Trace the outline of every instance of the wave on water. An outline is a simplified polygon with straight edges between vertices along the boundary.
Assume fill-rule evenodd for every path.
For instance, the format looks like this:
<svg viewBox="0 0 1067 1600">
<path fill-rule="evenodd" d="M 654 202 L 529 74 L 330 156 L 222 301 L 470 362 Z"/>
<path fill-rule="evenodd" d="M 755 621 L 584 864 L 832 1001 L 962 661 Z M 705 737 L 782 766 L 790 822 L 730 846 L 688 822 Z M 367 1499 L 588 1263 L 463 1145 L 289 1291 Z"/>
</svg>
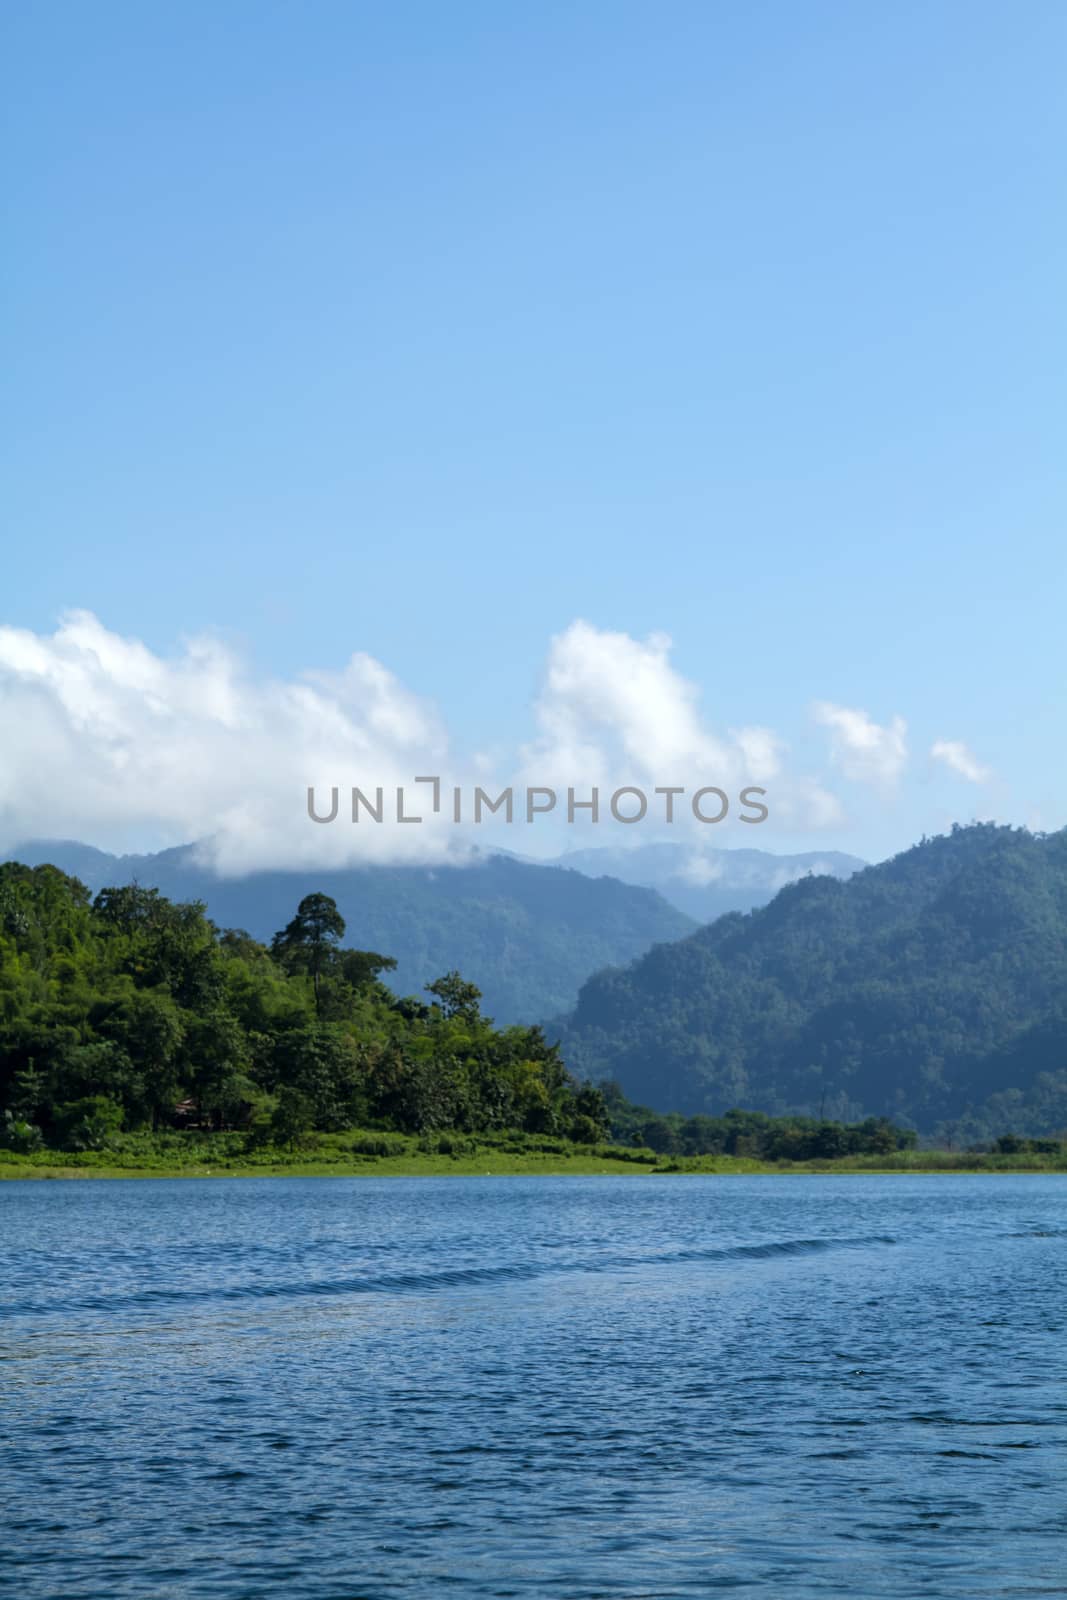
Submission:
<svg viewBox="0 0 1067 1600">
<path fill-rule="evenodd" d="M 361 1295 L 426 1293 L 458 1287 L 490 1285 L 564 1274 L 597 1274 L 677 1264 L 759 1261 L 801 1256 L 834 1250 L 890 1246 L 897 1242 L 893 1236 L 867 1235 L 848 1237 L 790 1239 L 712 1248 L 695 1247 L 662 1252 L 578 1258 L 565 1261 L 548 1259 L 479 1266 L 462 1266 L 329 1278 L 313 1278 L 281 1282 L 256 1282 L 202 1286 L 172 1284 L 156 1288 L 146 1286 L 135 1293 L 82 1295 L 48 1301 L 30 1300 L 6 1307 L 8 1315 L 53 1314 L 60 1310 L 120 1311 L 164 1304 Z"/>
</svg>

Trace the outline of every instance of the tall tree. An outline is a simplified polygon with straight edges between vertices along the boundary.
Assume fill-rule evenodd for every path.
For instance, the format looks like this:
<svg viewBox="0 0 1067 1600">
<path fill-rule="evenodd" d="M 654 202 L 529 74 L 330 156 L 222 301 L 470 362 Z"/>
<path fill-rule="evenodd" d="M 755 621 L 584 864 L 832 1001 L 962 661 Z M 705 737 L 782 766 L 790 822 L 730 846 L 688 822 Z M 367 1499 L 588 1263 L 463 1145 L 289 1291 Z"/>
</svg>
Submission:
<svg viewBox="0 0 1067 1600">
<path fill-rule="evenodd" d="M 346 926 L 334 900 L 329 896 L 314 892 L 301 900 L 296 915 L 283 930 L 274 935 L 270 952 L 290 970 L 307 972 L 312 978 L 317 1013 L 321 1008 L 321 980 L 331 965 Z"/>
</svg>

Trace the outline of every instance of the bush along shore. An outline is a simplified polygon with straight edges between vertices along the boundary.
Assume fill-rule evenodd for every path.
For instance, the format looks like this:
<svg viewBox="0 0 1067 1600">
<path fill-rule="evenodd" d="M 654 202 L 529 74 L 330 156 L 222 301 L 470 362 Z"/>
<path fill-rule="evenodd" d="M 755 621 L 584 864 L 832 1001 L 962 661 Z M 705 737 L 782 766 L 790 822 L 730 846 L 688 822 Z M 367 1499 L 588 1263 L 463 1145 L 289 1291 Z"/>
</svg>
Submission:
<svg viewBox="0 0 1067 1600">
<path fill-rule="evenodd" d="M 1018 1148 L 983 1151 L 907 1150 L 804 1160 L 766 1160 L 748 1155 L 708 1154 L 671 1157 L 642 1146 L 580 1143 L 519 1133 L 407 1135 L 371 1130 L 329 1134 L 311 1134 L 284 1146 L 256 1141 L 234 1132 L 173 1131 L 168 1133 L 116 1135 L 99 1148 L 73 1151 L 42 1148 L 23 1154 L 0 1148 L 0 1179 L 342 1176 L 600 1175 L 891 1173 L 960 1173 L 1067 1172 L 1067 1142 L 1014 1140 Z"/>
<path fill-rule="evenodd" d="M 428 999 L 396 996 L 381 979 L 393 965 L 386 955 L 343 947 L 344 923 L 328 895 L 308 895 L 268 948 L 240 930 L 215 928 L 201 903 L 177 904 L 135 885 L 103 890 L 92 900 L 85 886 L 51 866 L 0 865 L 0 1177 L 332 1173 L 1058 1170 L 1067 1166 L 1067 1145 L 1058 1140 L 1001 1138 L 991 1150 L 918 1151 L 914 1132 L 877 1118 L 850 1125 L 809 1118 L 731 1111 L 720 1117 L 665 1115 L 629 1103 L 617 1087 L 576 1081 L 539 1026 L 497 1028 L 481 1012 L 479 990 L 452 971 L 427 986 Z"/>
</svg>

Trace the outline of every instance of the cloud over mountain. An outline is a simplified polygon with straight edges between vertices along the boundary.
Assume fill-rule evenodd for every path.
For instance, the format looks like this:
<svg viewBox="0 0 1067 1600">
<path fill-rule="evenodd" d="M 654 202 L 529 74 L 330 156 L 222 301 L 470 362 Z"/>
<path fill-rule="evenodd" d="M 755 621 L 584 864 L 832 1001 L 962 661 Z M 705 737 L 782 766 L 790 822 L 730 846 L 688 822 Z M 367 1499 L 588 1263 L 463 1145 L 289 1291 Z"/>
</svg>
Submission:
<svg viewBox="0 0 1067 1600">
<path fill-rule="evenodd" d="M 784 739 L 765 725 L 714 726 L 698 687 L 676 669 L 664 634 L 640 639 L 578 620 L 550 640 L 540 689 L 532 708 L 516 707 L 518 727 L 532 714 L 534 737 L 486 760 L 457 748 L 443 711 L 370 655 L 356 651 L 340 671 L 307 670 L 290 679 L 256 675 L 231 647 L 214 637 L 189 638 L 170 656 L 110 630 L 89 611 L 71 611 L 50 634 L 0 627 L 0 732 L 6 753 L 0 778 L 0 849 L 28 837 L 75 836 L 121 850 L 205 839 L 222 871 L 321 863 L 446 861 L 465 857 L 474 845 L 530 848 L 531 833 L 495 820 L 477 831 L 466 825 L 475 785 L 493 795 L 513 785 L 518 818 L 525 785 L 552 785 L 560 794 L 554 826 L 566 816 L 566 789 L 582 800 L 598 785 L 603 809 L 615 787 L 638 784 L 649 793 L 649 817 L 662 820 L 666 803 L 652 798 L 656 786 L 681 785 L 675 839 L 721 846 L 739 811 L 738 792 L 748 784 L 766 788 L 775 821 L 796 832 L 839 826 L 845 818 L 839 798 L 819 775 L 790 767 Z M 903 720 L 881 729 L 863 712 L 823 702 L 815 716 L 831 730 L 833 762 L 845 776 L 891 781 L 907 760 Z M 687 797 L 703 785 L 716 785 L 731 797 L 730 822 L 721 830 L 694 822 Z M 385 821 L 350 823 L 350 787 L 384 791 Z M 308 820 L 305 798 L 312 785 L 319 814 L 329 814 L 332 789 L 338 790 L 338 821 L 320 828 Z M 442 778 L 442 806 L 434 813 L 429 789 L 413 786 L 415 777 L 436 774 Z M 405 808 L 423 818 L 418 827 L 396 821 L 395 793 L 405 786 Z M 449 795 L 452 784 L 464 789 L 464 825 L 454 826 Z M 756 835 L 745 827 L 728 842 L 752 844 Z"/>
</svg>

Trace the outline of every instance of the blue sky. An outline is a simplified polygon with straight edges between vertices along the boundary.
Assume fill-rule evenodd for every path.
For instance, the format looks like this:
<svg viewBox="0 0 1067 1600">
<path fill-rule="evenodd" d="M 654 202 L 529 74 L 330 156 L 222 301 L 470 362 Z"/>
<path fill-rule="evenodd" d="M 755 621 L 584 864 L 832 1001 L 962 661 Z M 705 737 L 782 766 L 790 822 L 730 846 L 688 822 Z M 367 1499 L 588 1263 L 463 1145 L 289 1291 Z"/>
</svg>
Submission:
<svg viewBox="0 0 1067 1600">
<path fill-rule="evenodd" d="M 5 19 L 6 268 L 5 575 L 0 620 L 18 635 L 0 664 L 0 715 L 32 722 L 56 675 L 27 658 L 27 633 L 49 638 L 71 607 L 165 661 L 208 633 L 255 684 L 341 671 L 354 652 L 378 661 L 413 695 L 433 700 L 463 761 L 543 737 L 551 646 L 580 619 L 602 637 L 669 635 L 671 670 L 696 693 L 707 729 L 770 728 L 788 749 L 779 786 L 810 778 L 841 798 L 815 843 L 877 857 L 958 816 L 991 815 L 1052 828 L 1067 822 L 1067 756 L 1063 753 L 1065 198 L 1067 11 L 1059 4 L 545 4 L 96 4 L 8 8 Z M 906 721 L 907 760 L 859 776 L 815 702 L 863 713 L 877 729 Z M 16 746 L 53 783 L 103 758 L 100 734 L 66 696 L 63 738 Z M 936 741 L 966 746 L 981 782 L 929 754 Z M 760 842 L 777 849 L 809 842 L 796 816 Z M 113 822 L 140 840 L 153 821 L 149 802 Z M 200 822 L 196 807 L 159 820 L 161 839 Z M 10 777 L 0 819 L 24 824 Z M 71 803 L 69 833 L 102 832 Z"/>
</svg>

